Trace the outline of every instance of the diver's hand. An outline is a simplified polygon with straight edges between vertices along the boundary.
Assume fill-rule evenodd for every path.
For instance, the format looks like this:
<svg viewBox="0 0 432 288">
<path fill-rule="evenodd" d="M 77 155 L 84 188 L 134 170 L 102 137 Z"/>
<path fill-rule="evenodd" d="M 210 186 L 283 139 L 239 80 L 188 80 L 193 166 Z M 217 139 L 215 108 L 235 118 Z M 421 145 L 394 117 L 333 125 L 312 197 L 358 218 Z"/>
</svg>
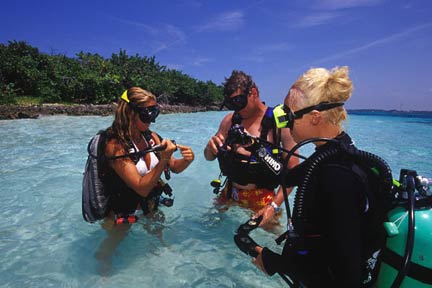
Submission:
<svg viewBox="0 0 432 288">
<path fill-rule="evenodd" d="M 259 225 L 259 226 L 263 226 L 266 223 L 274 216 L 275 212 L 274 208 L 270 205 L 267 205 L 261 209 L 254 215 L 252 217 L 253 219 L 257 219 L 258 217 L 262 216 L 262 220 Z"/>
<path fill-rule="evenodd" d="M 194 159 L 194 154 L 191 148 L 190 147 L 177 144 L 178 149 L 179 149 L 182 156 L 185 161 L 189 163 L 193 161 Z"/>
<path fill-rule="evenodd" d="M 259 246 L 256 246 L 255 250 L 258 252 L 258 256 L 257 257 L 252 259 L 252 263 L 256 266 L 266 274 L 268 275 L 268 274 L 264 267 L 262 256 L 263 247 Z"/>
<path fill-rule="evenodd" d="M 215 159 L 218 152 L 219 148 L 223 146 L 225 140 L 223 136 L 221 135 L 215 135 L 211 137 L 204 151 L 205 158 L 208 160 L 213 160 Z"/>
<path fill-rule="evenodd" d="M 166 146 L 166 148 L 160 152 L 160 159 L 169 161 L 170 160 L 172 155 L 177 149 L 177 145 L 172 142 L 172 141 L 168 139 L 164 139 L 163 141 L 162 139 L 161 146 L 167 145 Z"/>
</svg>

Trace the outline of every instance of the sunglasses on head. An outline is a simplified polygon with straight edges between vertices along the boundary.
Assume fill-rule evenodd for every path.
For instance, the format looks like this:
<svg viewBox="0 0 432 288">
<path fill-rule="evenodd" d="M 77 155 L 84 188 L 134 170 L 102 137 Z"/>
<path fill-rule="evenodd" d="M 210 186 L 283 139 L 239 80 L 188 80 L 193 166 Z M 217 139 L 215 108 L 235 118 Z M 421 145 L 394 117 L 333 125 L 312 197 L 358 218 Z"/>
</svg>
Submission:
<svg viewBox="0 0 432 288">
<path fill-rule="evenodd" d="M 293 129 L 295 119 L 300 119 L 306 114 L 314 110 L 323 111 L 342 106 L 345 104 L 341 102 L 332 103 L 326 102 L 321 102 L 321 103 L 298 110 L 294 112 L 287 106 L 283 104 L 276 106 L 273 111 L 275 120 L 276 122 L 277 128 L 288 128 Z"/>
<path fill-rule="evenodd" d="M 152 122 L 154 123 L 160 112 L 158 106 L 154 105 L 155 106 L 141 107 L 137 107 L 134 109 L 136 113 L 138 113 L 140 120 L 144 123 L 148 123 Z"/>
</svg>

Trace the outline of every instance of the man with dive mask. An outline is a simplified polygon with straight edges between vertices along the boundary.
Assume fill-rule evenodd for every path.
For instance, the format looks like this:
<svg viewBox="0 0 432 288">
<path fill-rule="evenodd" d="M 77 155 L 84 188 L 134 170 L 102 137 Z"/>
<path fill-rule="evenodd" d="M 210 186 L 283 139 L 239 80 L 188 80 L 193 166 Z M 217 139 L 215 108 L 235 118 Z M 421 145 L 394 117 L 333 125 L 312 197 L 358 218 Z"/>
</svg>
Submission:
<svg viewBox="0 0 432 288">
<path fill-rule="evenodd" d="M 281 130 L 277 128 L 273 115 L 273 109 L 268 107 L 261 101 L 258 88 L 251 76 L 242 71 L 234 70 L 229 78 L 225 78 L 224 87 L 224 101 L 221 108 L 225 107 L 234 111 L 225 116 L 221 122 L 217 132 L 208 142 L 204 150 L 205 160 L 212 161 L 217 158 L 221 169 L 221 176 L 212 182 L 215 194 L 221 192 L 217 202 L 224 204 L 231 200 L 236 202 L 240 205 L 257 211 L 266 206 L 274 210 L 279 210 L 278 206 L 273 203 L 273 198 L 276 189 L 279 185 L 278 177 L 266 168 L 248 148 L 249 144 L 239 140 L 237 131 L 256 137 L 290 150 L 295 144 L 288 129 Z M 269 147 L 265 147 L 267 152 L 278 161 L 282 158 L 282 151 L 274 151 Z M 294 156 L 288 165 L 294 166 L 299 162 Z M 227 180 L 223 186 L 220 178 L 223 174 Z"/>
<path fill-rule="evenodd" d="M 226 107 L 227 109 L 235 111 L 239 111 L 246 107 L 248 103 L 248 97 L 250 93 L 250 89 L 247 89 L 245 93 L 239 94 L 234 96 L 228 95 L 224 95 L 224 101 L 222 105 Z"/>
</svg>

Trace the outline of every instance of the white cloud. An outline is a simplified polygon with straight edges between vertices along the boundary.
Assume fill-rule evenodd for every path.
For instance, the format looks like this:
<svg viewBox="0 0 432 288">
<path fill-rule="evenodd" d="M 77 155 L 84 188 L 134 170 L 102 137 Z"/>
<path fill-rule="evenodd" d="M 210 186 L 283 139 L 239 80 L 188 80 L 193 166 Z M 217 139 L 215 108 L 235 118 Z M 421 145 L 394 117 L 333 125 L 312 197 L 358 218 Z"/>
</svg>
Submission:
<svg viewBox="0 0 432 288">
<path fill-rule="evenodd" d="M 244 16 L 243 12 L 237 11 L 233 11 L 231 12 L 226 12 L 221 14 L 217 16 L 212 20 L 203 25 L 197 29 L 198 32 L 209 31 L 234 31 L 239 29 L 244 26 L 245 22 L 244 20 Z"/>
<path fill-rule="evenodd" d="M 305 17 L 295 24 L 295 26 L 300 27 L 311 27 L 320 25 L 325 24 L 336 18 L 340 16 L 341 15 L 339 13 L 325 12 L 322 13 L 317 13 L 305 16 Z"/>
<path fill-rule="evenodd" d="M 387 0 L 317 0 L 316 4 L 319 8 L 327 10 L 336 10 L 350 8 L 359 7 L 370 6 L 374 6 L 378 5 L 382 3 Z"/>
<path fill-rule="evenodd" d="M 291 45 L 285 42 L 270 44 L 265 45 L 256 47 L 254 46 L 248 56 L 247 56 L 242 59 L 253 62 L 260 63 L 267 62 L 265 61 L 276 53 L 288 51 L 292 49 Z"/>
<path fill-rule="evenodd" d="M 139 28 L 143 28 L 144 32 L 148 33 L 151 38 L 146 38 L 146 40 L 153 48 L 153 53 L 155 54 L 172 46 L 176 44 L 182 44 L 186 43 L 187 35 L 179 28 L 173 25 L 169 24 L 162 24 L 155 26 L 150 25 L 135 21 L 128 20 L 120 18 L 113 18 L 122 23 Z"/>
<path fill-rule="evenodd" d="M 183 42 L 186 41 L 186 34 L 180 29 L 179 28 L 172 25 L 167 24 L 165 27 L 164 31 L 174 40 L 179 42 Z"/>
<path fill-rule="evenodd" d="M 159 32 L 159 29 L 158 29 L 154 27 L 140 22 L 114 17 L 114 19 L 124 24 L 140 28 L 142 28 L 147 32 L 150 34 L 155 35 Z"/>
<path fill-rule="evenodd" d="M 151 40 L 152 44 L 153 42 L 154 49 L 153 53 L 156 54 L 159 52 L 178 44 L 185 44 L 187 39 L 187 35 L 179 28 L 175 26 L 169 24 L 165 24 L 160 26 L 157 35 L 155 35 L 155 39 Z"/>
<path fill-rule="evenodd" d="M 417 26 L 381 39 L 376 40 L 358 47 L 345 51 L 323 58 L 315 62 L 314 64 L 325 62 L 332 60 L 338 59 L 343 57 L 361 52 L 375 47 L 384 45 L 391 42 L 396 41 L 405 37 L 410 36 L 415 32 L 430 28 L 432 27 L 432 22 Z"/>
<path fill-rule="evenodd" d="M 212 62 L 212 59 L 203 57 L 199 57 L 197 58 L 192 61 L 191 60 L 192 66 L 198 66 L 198 67 L 202 66 L 206 63 Z"/>
</svg>

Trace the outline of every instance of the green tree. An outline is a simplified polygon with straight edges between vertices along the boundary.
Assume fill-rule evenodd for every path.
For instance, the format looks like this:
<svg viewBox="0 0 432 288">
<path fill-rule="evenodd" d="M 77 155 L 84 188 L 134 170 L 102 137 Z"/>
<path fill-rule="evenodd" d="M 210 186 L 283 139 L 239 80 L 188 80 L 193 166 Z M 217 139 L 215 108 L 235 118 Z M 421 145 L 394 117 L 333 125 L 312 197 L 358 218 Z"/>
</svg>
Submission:
<svg viewBox="0 0 432 288">
<path fill-rule="evenodd" d="M 127 55 L 126 50 L 122 50 L 117 54 L 113 53 L 110 58 L 106 59 L 97 54 L 86 53 L 81 51 L 73 58 L 62 55 L 48 55 L 22 41 L 10 41 L 7 46 L 0 43 L 0 103 L 15 103 L 17 97 L 26 96 L 42 98 L 43 102 L 58 102 L 102 104 L 116 101 L 121 93 L 127 88 L 134 86 L 139 86 L 150 91 L 169 104 L 200 105 L 212 105 L 222 100 L 222 88 L 210 81 L 205 82 L 197 80 L 177 70 L 167 68 L 156 61 L 155 57 L 143 57 L 137 54 L 133 56 Z"/>
</svg>

